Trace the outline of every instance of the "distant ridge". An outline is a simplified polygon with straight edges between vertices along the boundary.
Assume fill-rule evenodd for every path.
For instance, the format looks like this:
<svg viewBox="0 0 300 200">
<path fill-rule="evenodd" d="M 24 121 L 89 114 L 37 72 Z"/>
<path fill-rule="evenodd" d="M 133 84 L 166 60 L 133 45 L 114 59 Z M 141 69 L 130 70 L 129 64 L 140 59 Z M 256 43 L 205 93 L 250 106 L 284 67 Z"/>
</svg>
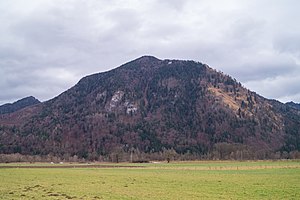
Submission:
<svg viewBox="0 0 300 200">
<path fill-rule="evenodd" d="M 285 104 L 296 109 L 300 110 L 300 104 L 299 103 L 295 103 L 293 101 L 289 102 L 288 102 Z"/>
<path fill-rule="evenodd" d="M 33 96 L 29 96 L 19 100 L 13 103 L 7 103 L 3 105 L 0 106 L 0 114 L 6 114 L 15 112 L 24 108 L 30 106 L 40 103 L 40 101 L 34 97 Z"/>
</svg>

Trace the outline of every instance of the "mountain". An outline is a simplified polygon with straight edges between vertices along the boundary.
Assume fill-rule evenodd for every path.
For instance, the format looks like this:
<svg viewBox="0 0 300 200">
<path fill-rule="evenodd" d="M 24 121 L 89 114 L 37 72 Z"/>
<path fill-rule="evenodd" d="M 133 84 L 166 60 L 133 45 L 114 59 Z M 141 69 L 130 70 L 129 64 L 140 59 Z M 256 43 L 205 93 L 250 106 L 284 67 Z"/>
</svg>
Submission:
<svg viewBox="0 0 300 200">
<path fill-rule="evenodd" d="M 296 109 L 300 110 L 300 104 L 299 103 L 295 103 L 291 101 L 292 102 L 288 102 L 285 104 Z"/>
<path fill-rule="evenodd" d="M 135 156 L 150 156 L 154 160 L 166 155 L 182 156 L 182 159 L 188 159 L 192 156 L 199 158 L 222 159 L 261 159 L 282 156 L 287 157 L 300 150 L 300 114 L 298 110 L 277 101 L 267 99 L 245 88 L 234 79 L 199 62 L 179 60 L 161 60 L 151 56 L 143 56 L 110 71 L 91 75 L 83 78 L 73 87 L 56 97 L 50 100 L 7 115 L 0 116 L 0 153 L 18 153 L 36 155 L 53 155 L 65 158 L 76 156 L 92 160 L 113 160 L 113 157 L 122 155 L 122 159 L 128 160 Z"/>
<path fill-rule="evenodd" d="M 40 103 L 41 102 L 37 99 L 31 96 L 24 98 L 17 101 L 13 103 L 8 103 L 0 106 L 0 114 L 4 114 L 11 113 L 15 112 L 29 106 L 35 105 Z"/>
</svg>

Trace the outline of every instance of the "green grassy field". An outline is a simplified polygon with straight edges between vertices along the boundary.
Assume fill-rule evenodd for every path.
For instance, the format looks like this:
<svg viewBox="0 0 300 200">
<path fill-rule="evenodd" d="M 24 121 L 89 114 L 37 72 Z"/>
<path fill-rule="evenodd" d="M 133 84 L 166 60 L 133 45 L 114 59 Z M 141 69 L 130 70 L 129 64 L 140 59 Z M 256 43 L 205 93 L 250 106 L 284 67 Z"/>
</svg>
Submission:
<svg viewBox="0 0 300 200">
<path fill-rule="evenodd" d="M 217 162 L 209 161 L 207 162 L 191 162 L 143 164 L 104 164 L 105 168 L 86 167 L 86 165 L 78 166 L 74 168 L 0 168 L 0 199 L 300 199 L 300 161 L 280 161 L 274 162 L 270 161 L 248 162 Z M 1 164 L 0 167 L 15 166 L 47 166 L 52 167 L 55 165 L 43 164 Z M 130 168 L 130 166 L 140 166 L 140 168 Z M 69 164 L 64 164 L 60 166 L 73 166 Z"/>
</svg>

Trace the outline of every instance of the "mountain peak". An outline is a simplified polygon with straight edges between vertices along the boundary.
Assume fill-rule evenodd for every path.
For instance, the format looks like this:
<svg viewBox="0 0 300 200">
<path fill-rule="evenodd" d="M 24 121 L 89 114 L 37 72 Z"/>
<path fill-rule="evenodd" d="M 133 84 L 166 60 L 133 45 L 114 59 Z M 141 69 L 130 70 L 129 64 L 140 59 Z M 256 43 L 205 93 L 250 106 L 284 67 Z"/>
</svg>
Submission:
<svg viewBox="0 0 300 200">
<path fill-rule="evenodd" d="M 161 60 L 153 56 L 152 56 L 144 55 L 146 56 L 142 56 L 136 59 L 131 61 L 132 62 L 126 63 L 128 64 L 132 64 L 144 66 L 150 66 L 154 64 L 157 64 L 161 62 Z"/>
<path fill-rule="evenodd" d="M 134 60 L 134 61 L 145 62 L 157 61 L 161 61 L 161 60 L 153 56 L 149 55 L 146 55 L 142 56 Z"/>
</svg>

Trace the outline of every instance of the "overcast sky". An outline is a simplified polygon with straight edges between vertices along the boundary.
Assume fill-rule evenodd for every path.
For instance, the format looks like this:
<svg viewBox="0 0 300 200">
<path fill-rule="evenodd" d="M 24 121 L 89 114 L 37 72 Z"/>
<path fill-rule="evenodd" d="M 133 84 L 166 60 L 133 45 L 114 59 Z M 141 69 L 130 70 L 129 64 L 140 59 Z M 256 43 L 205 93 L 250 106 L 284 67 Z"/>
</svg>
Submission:
<svg viewBox="0 0 300 200">
<path fill-rule="evenodd" d="M 90 74 L 109 70 L 143 55 L 152 55 L 161 59 L 179 59 L 199 61 L 234 77 L 248 88 L 268 98 L 277 99 L 283 102 L 289 101 L 300 102 L 300 0 L 154 0 L 109 0 L 0 0 L 0 104 L 13 101 L 31 95 L 43 101 L 55 97 L 78 82 L 80 78 Z"/>
</svg>

